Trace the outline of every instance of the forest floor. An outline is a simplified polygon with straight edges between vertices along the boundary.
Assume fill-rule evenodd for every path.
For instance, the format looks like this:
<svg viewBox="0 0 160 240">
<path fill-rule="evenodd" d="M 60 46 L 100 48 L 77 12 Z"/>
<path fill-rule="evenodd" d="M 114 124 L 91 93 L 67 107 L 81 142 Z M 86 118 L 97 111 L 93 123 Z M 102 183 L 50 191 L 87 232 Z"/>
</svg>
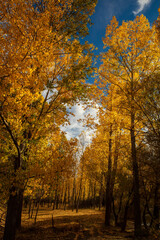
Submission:
<svg viewBox="0 0 160 240">
<path fill-rule="evenodd" d="M 36 224 L 34 222 L 34 214 L 32 219 L 28 219 L 28 211 L 24 209 L 22 217 L 22 227 L 21 231 L 17 233 L 16 240 L 53 240 L 51 239 L 58 240 L 100 240 L 104 239 L 109 240 L 129 240 L 133 239 L 133 221 L 128 221 L 127 227 L 125 232 L 121 232 L 120 228 L 111 226 L 112 227 L 104 227 L 104 211 L 93 210 L 89 209 L 83 210 L 79 210 L 77 214 L 75 210 L 73 212 L 70 210 L 54 210 L 54 211 L 49 208 L 41 208 L 38 213 Z M 150 240 L 150 238 L 139 238 L 145 240 L 145 239 Z M 54 228 L 53 224 L 52 215 L 54 220 Z"/>
</svg>

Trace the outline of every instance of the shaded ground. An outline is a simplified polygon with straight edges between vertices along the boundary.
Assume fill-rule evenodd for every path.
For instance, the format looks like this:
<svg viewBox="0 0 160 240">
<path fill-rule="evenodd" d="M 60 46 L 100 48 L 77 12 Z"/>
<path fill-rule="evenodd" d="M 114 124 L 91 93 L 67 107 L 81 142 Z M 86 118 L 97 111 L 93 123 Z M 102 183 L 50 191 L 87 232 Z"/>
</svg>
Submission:
<svg viewBox="0 0 160 240">
<path fill-rule="evenodd" d="M 58 210 L 54 211 L 48 209 L 48 211 L 41 209 L 35 226 L 31 220 L 28 221 L 24 213 L 23 218 L 23 228 L 21 232 L 17 236 L 17 240 L 32 240 L 30 239 L 38 240 L 46 240 L 57 239 L 61 240 L 65 239 L 66 240 L 81 240 L 85 239 L 94 240 L 104 239 L 111 240 L 127 240 L 132 239 L 133 233 L 133 227 L 131 223 L 129 228 L 127 229 L 128 231 L 124 233 L 121 233 L 120 229 L 112 227 L 108 228 L 104 228 L 104 213 L 97 210 L 81 210 L 77 213 L 69 210 L 65 211 Z M 53 213 L 54 224 L 54 228 L 52 225 L 52 215 Z"/>
<path fill-rule="evenodd" d="M 60 210 L 51 211 L 53 210 L 46 208 L 40 210 L 37 220 L 37 224 L 34 224 L 34 218 L 29 220 L 26 209 L 23 214 L 23 218 L 22 229 L 17 235 L 16 240 L 50 240 L 54 239 L 59 240 L 100 240 L 104 239 L 111 240 L 129 240 L 133 239 L 133 223 L 128 221 L 128 224 L 126 232 L 121 233 L 120 228 L 110 227 L 108 228 L 104 227 L 104 213 L 97 210 L 80 210 L 79 213 L 73 212 L 69 210 L 64 211 Z M 52 226 L 53 222 L 52 217 L 52 213 L 53 215 L 54 223 L 54 227 Z M 149 238 L 143 238 L 144 240 Z"/>
</svg>

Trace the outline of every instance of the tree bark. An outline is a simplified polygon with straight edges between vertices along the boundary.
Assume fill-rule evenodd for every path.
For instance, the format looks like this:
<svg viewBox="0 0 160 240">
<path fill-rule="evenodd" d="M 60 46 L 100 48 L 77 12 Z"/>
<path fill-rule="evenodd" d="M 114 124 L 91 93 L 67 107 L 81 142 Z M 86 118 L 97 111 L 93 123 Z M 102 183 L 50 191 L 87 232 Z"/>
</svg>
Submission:
<svg viewBox="0 0 160 240">
<path fill-rule="evenodd" d="M 72 207 L 72 212 L 74 210 L 75 204 L 76 190 L 76 177 L 74 176 L 73 186 L 72 195 L 72 201 L 71 199 Z"/>
<path fill-rule="evenodd" d="M 123 219 L 121 226 L 121 231 L 125 231 L 127 223 L 127 218 L 129 206 L 132 204 L 130 202 L 133 191 L 133 186 L 130 192 L 129 190 L 128 198 L 125 205 Z"/>
<path fill-rule="evenodd" d="M 112 146 L 112 138 L 111 140 L 112 132 L 112 123 L 110 126 L 110 131 L 109 148 L 108 165 L 107 179 L 106 184 L 106 199 L 105 216 L 105 226 L 109 226 L 110 225 L 111 209 L 112 200 L 111 191 L 111 180 L 112 164 L 112 158 L 111 156 L 112 152 L 111 154 Z"/>
<path fill-rule="evenodd" d="M 141 234 L 141 213 L 140 202 L 139 185 L 139 174 L 137 158 L 136 153 L 135 133 L 134 127 L 135 123 L 133 110 L 131 110 L 131 129 L 130 133 L 131 135 L 131 153 L 133 169 L 133 182 L 134 194 L 133 198 L 134 208 L 134 228 L 135 236 L 137 236 Z"/>
<path fill-rule="evenodd" d="M 101 173 L 100 184 L 99 197 L 99 210 L 101 210 L 102 204 L 102 198 L 103 192 L 102 194 L 103 186 L 103 170 Z"/>
<path fill-rule="evenodd" d="M 64 196 L 63 202 L 64 210 L 66 210 L 66 206 L 67 196 L 67 184 L 66 186 Z"/>
<path fill-rule="evenodd" d="M 21 224 L 21 216 L 23 197 L 23 190 L 17 187 L 15 187 L 18 183 L 15 179 L 14 182 L 12 185 L 10 189 L 10 193 L 7 205 L 7 212 L 6 216 L 5 227 L 4 231 L 3 240 L 15 240 L 17 227 L 20 228 Z M 16 172 L 20 167 L 21 163 L 21 159 L 20 152 L 18 152 L 18 157 L 14 156 L 14 177 L 16 180 Z"/>
<path fill-rule="evenodd" d="M 115 220 L 115 226 L 118 226 L 118 220 L 120 212 L 121 212 L 122 206 L 123 193 L 122 191 L 121 197 L 120 195 L 118 210 L 116 214 L 116 211 L 114 201 L 114 197 L 112 198 L 113 208 L 113 212 Z"/>
<path fill-rule="evenodd" d="M 18 206 L 19 196 L 17 191 L 16 191 L 15 187 L 12 187 L 7 205 L 7 212 L 5 226 L 3 238 L 3 240 L 15 240 L 17 225 L 17 216 L 18 210 L 17 212 Z"/>
<path fill-rule="evenodd" d="M 96 206 L 96 181 L 94 184 L 93 190 L 93 194 L 92 198 L 93 204 L 92 205 L 94 210 Z"/>
<path fill-rule="evenodd" d="M 153 214 L 154 226 L 157 231 L 159 228 L 159 204 L 158 197 L 159 193 L 158 195 L 159 189 L 159 184 L 157 179 L 156 183 L 154 195 L 154 205 Z"/>
<path fill-rule="evenodd" d="M 24 190 L 22 189 L 19 190 L 18 201 L 18 205 L 17 214 L 17 218 L 16 227 L 18 230 L 21 229 L 21 218 L 22 214 L 23 200 L 23 196 Z"/>
</svg>

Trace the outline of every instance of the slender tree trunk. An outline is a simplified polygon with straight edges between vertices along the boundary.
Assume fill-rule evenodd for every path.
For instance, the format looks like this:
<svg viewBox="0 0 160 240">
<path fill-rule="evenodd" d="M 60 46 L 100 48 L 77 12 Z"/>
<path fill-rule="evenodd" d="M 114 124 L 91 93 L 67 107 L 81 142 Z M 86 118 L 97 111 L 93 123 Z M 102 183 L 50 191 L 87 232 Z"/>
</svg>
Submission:
<svg viewBox="0 0 160 240">
<path fill-rule="evenodd" d="M 76 212 L 78 212 L 79 206 L 80 200 L 81 202 L 82 188 L 83 175 L 84 163 L 84 159 L 82 156 L 82 168 L 81 172 L 80 185 L 77 199 Z"/>
<path fill-rule="evenodd" d="M 131 197 L 133 192 L 133 186 L 130 192 L 129 190 L 128 198 L 127 201 L 125 205 L 123 219 L 121 227 L 121 231 L 125 231 L 127 223 L 127 219 L 128 211 L 130 204 Z"/>
<path fill-rule="evenodd" d="M 143 213 L 142 216 L 144 226 L 147 231 L 148 229 L 148 227 L 146 219 L 146 215 L 147 203 L 146 203 L 144 207 Z"/>
<path fill-rule="evenodd" d="M 120 212 L 121 212 L 122 206 L 123 193 L 122 191 L 121 197 L 120 195 L 118 210 L 116 214 L 116 211 L 114 201 L 114 197 L 112 198 L 113 200 L 113 211 L 115 219 L 115 226 L 118 226 L 118 220 Z"/>
<path fill-rule="evenodd" d="M 31 218 L 31 209 L 32 203 L 32 199 L 29 199 L 29 205 L 28 214 L 28 218 Z"/>
<path fill-rule="evenodd" d="M 113 212 L 115 220 L 115 226 L 118 226 L 118 213 L 116 213 L 115 205 L 114 196 L 113 198 L 113 202 L 112 200 L 113 208 Z"/>
<path fill-rule="evenodd" d="M 89 181 L 89 185 L 88 196 L 88 201 L 90 201 L 91 193 L 91 181 Z"/>
<path fill-rule="evenodd" d="M 96 206 L 96 182 L 95 182 L 93 187 L 92 196 L 92 204 L 94 210 Z"/>
<path fill-rule="evenodd" d="M 56 208 L 57 210 L 59 207 L 60 197 L 59 192 L 57 195 Z"/>
<path fill-rule="evenodd" d="M 99 210 L 101 210 L 102 204 L 102 198 L 103 192 L 102 194 L 103 184 L 103 172 L 102 170 L 101 175 L 100 185 L 99 196 Z"/>
<path fill-rule="evenodd" d="M 112 200 L 111 191 L 111 181 L 112 165 L 112 158 L 111 156 L 112 152 L 111 154 L 112 148 L 112 138 L 111 140 L 112 132 L 112 123 L 110 126 L 110 131 L 109 148 L 108 165 L 107 179 L 106 184 L 106 199 L 105 216 L 105 226 L 109 226 L 110 225 L 111 209 Z"/>
<path fill-rule="evenodd" d="M 153 214 L 154 226 L 157 231 L 159 228 L 159 201 L 158 197 L 159 193 L 158 195 L 159 189 L 159 184 L 157 179 L 156 184 L 154 195 L 154 205 Z"/>
<path fill-rule="evenodd" d="M 78 213 L 79 208 L 79 204 L 81 200 L 82 190 L 82 178 L 81 178 L 79 191 L 78 194 L 76 205 L 76 212 Z"/>
<path fill-rule="evenodd" d="M 86 190 L 84 185 L 83 194 L 83 201 L 85 201 Z"/>
<path fill-rule="evenodd" d="M 96 184 L 95 182 L 94 189 L 94 210 L 96 207 Z"/>
<path fill-rule="evenodd" d="M 118 161 L 119 154 L 120 138 L 121 136 L 119 135 L 118 137 L 116 134 L 115 139 L 115 144 L 114 159 L 113 166 L 111 184 L 111 193 L 113 197 L 113 193 L 115 181 L 117 171 Z"/>
<path fill-rule="evenodd" d="M 135 133 L 134 127 L 135 123 L 133 110 L 131 110 L 131 132 L 130 130 L 131 136 L 131 152 L 133 168 L 133 180 L 134 194 L 133 198 L 134 208 L 134 226 L 135 236 L 137 236 L 141 234 L 141 213 L 140 202 L 139 185 L 139 174 L 137 158 L 136 153 Z"/>
<path fill-rule="evenodd" d="M 127 202 L 125 206 L 124 212 L 123 221 L 121 227 L 121 231 L 125 231 L 127 223 L 128 207 L 129 209 L 129 202 Z"/>
<path fill-rule="evenodd" d="M 64 196 L 63 204 L 64 208 L 64 210 L 66 210 L 66 206 L 67 194 L 67 184 L 66 186 Z"/>
<path fill-rule="evenodd" d="M 153 220 L 153 216 L 149 208 L 149 203 L 151 198 L 152 192 L 152 190 L 148 196 L 148 193 L 146 189 L 146 187 L 144 182 L 142 179 L 142 183 L 144 188 L 144 197 L 145 201 L 142 217 L 143 223 L 146 230 L 150 229 L 148 227 L 148 226 L 146 218 L 146 213 L 150 215 L 151 220 L 150 221 L 150 227 L 152 226 Z"/>
<path fill-rule="evenodd" d="M 38 213 L 41 200 L 41 197 L 38 201 L 37 205 L 36 208 L 37 206 L 36 211 L 34 220 L 34 224 L 36 224 L 37 217 Z"/>
<path fill-rule="evenodd" d="M 53 206 L 53 210 L 56 209 L 57 209 L 58 195 L 58 181 L 57 179 L 56 189 L 55 190 L 55 194 Z"/>
<path fill-rule="evenodd" d="M 117 214 L 116 215 L 114 203 L 113 193 L 115 181 L 117 170 L 118 161 L 119 149 L 120 140 L 120 136 L 116 136 L 115 139 L 115 144 L 114 159 L 112 174 L 111 183 L 111 199 L 113 199 L 113 210 L 115 218 L 115 225 L 119 224 L 118 223 L 118 216 L 121 210 L 122 202 L 123 192 L 120 198 L 119 209 Z"/>
<path fill-rule="evenodd" d="M 76 184 L 76 179 L 74 175 L 73 187 L 72 194 L 72 212 L 74 210 L 75 202 L 75 198 Z"/>
<path fill-rule="evenodd" d="M 36 207 L 35 201 L 32 202 L 31 215 L 30 213 L 31 220 L 34 214 L 34 207 Z"/>
<path fill-rule="evenodd" d="M 70 206 L 70 182 L 68 185 L 68 206 Z"/>
</svg>

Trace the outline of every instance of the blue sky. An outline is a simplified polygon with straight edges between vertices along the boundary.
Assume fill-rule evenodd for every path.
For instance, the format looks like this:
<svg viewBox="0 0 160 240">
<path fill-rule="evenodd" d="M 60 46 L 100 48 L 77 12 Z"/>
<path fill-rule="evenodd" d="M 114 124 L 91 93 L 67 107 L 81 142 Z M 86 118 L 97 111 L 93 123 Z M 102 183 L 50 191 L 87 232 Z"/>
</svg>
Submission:
<svg viewBox="0 0 160 240">
<path fill-rule="evenodd" d="M 142 14 L 146 16 L 151 24 L 157 19 L 158 15 L 158 9 L 160 6 L 160 1 L 158 0 L 98 0 L 98 3 L 95 9 L 95 13 L 91 16 L 91 20 L 93 24 L 94 25 L 90 27 L 89 34 L 86 38 L 89 42 L 93 43 L 98 49 L 97 54 L 102 51 L 103 51 L 103 44 L 102 39 L 105 35 L 105 31 L 106 27 L 110 22 L 113 16 L 117 16 L 116 17 L 120 25 L 124 19 L 124 21 L 133 20 L 136 16 L 135 12 L 141 9 L 141 11 L 136 14 L 140 15 Z"/>
<path fill-rule="evenodd" d="M 95 52 L 96 55 L 99 55 L 103 50 L 103 44 L 102 40 L 105 36 L 105 31 L 106 27 L 110 22 L 113 16 L 115 16 L 121 25 L 122 21 L 134 20 L 137 14 L 139 15 L 143 14 L 147 17 L 151 25 L 157 19 L 158 15 L 158 9 L 160 6 L 160 0 L 99 0 L 94 13 L 91 18 L 93 24 L 89 30 L 89 35 L 84 39 L 94 44 L 98 48 Z M 96 117 L 97 110 L 95 108 L 91 108 L 87 111 L 83 109 L 83 103 L 78 103 L 70 110 L 74 113 L 75 117 L 71 116 L 70 119 L 70 125 L 62 127 L 62 130 L 66 132 L 67 139 L 69 139 L 73 137 L 77 137 L 82 131 L 86 131 L 86 142 L 88 142 L 92 139 L 90 135 L 94 134 L 93 130 L 89 131 L 83 127 L 83 123 L 79 123 L 78 119 L 84 119 L 84 116 L 89 113 L 93 116 Z M 91 84 L 94 80 L 94 78 L 90 78 L 89 81 Z M 98 60 L 97 67 L 99 66 L 101 60 Z"/>
<path fill-rule="evenodd" d="M 91 16 L 91 20 L 93 24 L 90 28 L 89 31 L 89 35 L 84 39 L 94 44 L 94 46 L 98 48 L 98 50 L 94 52 L 96 53 L 94 54 L 99 55 L 102 51 L 103 53 L 103 44 L 102 40 L 105 36 L 105 31 L 106 27 L 110 22 L 113 16 L 117 16 L 116 17 L 119 22 L 120 25 L 124 19 L 124 21 L 133 20 L 136 16 L 137 15 L 141 15 L 141 14 L 145 15 L 148 19 L 151 25 L 152 25 L 155 20 L 157 19 L 158 15 L 158 9 L 160 6 L 160 0 L 98 0 L 98 3 L 95 9 L 95 13 Z M 98 66 L 100 63 L 100 61 L 98 61 Z M 90 79 L 90 82 L 94 81 Z"/>
</svg>

